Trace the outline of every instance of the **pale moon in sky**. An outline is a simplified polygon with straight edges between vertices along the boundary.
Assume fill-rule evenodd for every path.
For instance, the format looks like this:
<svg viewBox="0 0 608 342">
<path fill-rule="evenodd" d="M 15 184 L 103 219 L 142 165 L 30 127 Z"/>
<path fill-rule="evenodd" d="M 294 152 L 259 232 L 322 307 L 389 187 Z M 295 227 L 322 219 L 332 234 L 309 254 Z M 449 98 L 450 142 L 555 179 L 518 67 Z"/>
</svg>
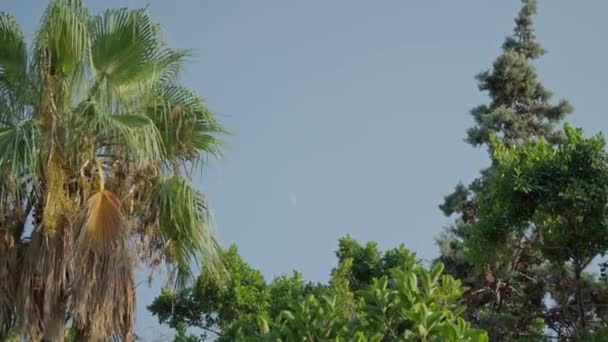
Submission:
<svg viewBox="0 0 608 342">
<path fill-rule="evenodd" d="M 293 206 L 295 207 L 297 204 L 297 199 L 296 195 L 292 192 L 290 192 L 289 195 L 289 203 Z"/>
</svg>

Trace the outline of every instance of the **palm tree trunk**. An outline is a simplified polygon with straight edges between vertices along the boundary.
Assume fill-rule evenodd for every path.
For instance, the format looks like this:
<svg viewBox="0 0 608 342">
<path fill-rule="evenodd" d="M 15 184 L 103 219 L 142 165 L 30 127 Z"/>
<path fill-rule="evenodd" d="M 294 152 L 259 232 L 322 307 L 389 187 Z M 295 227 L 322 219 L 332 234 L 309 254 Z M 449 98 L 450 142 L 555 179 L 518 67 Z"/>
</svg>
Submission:
<svg viewBox="0 0 608 342">
<path fill-rule="evenodd" d="M 44 332 L 42 340 L 44 342 L 63 342 L 65 337 L 65 318 L 66 310 L 65 303 L 58 303 L 55 307 L 51 309 L 47 318 L 45 325 Z"/>
</svg>

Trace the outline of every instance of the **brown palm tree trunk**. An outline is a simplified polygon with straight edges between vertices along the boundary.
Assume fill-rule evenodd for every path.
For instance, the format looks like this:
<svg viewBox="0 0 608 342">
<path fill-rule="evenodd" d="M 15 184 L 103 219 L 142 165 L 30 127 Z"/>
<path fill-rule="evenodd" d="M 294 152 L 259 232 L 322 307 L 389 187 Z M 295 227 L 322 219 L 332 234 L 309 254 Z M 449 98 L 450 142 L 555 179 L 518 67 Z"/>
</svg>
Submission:
<svg viewBox="0 0 608 342">
<path fill-rule="evenodd" d="M 65 303 L 58 303 L 55 307 L 50 309 L 45 324 L 42 342 L 63 342 L 65 338 L 65 318 L 66 310 Z"/>
</svg>

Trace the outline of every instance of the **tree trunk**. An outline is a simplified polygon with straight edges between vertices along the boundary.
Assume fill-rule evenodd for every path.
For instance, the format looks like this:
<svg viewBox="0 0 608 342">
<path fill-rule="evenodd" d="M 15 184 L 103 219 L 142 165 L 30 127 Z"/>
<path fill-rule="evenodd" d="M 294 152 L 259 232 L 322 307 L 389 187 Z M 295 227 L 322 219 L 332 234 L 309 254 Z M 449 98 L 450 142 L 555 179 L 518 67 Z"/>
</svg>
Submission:
<svg viewBox="0 0 608 342">
<path fill-rule="evenodd" d="M 580 260 L 576 259 L 574 263 L 575 278 L 576 288 L 576 301 L 577 301 L 580 329 L 584 329 L 586 325 L 584 306 L 582 295 L 581 284 L 581 277 L 582 269 Z"/>
<path fill-rule="evenodd" d="M 489 334 L 489 338 L 490 342 L 500 342 L 500 333 L 499 328 L 498 326 L 494 326 L 490 329 Z"/>
<path fill-rule="evenodd" d="M 63 342 L 65 338 L 65 316 L 66 310 L 65 303 L 57 303 L 54 308 L 52 308 L 47 318 L 45 323 L 44 332 L 42 340 L 44 342 Z"/>
</svg>

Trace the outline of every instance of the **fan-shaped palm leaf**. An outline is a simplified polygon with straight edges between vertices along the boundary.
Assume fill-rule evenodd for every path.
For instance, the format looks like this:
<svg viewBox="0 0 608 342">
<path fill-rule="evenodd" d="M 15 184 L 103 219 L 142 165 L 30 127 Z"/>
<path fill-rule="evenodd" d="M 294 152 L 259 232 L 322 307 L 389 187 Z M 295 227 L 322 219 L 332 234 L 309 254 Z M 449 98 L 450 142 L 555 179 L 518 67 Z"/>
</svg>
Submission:
<svg viewBox="0 0 608 342">
<path fill-rule="evenodd" d="M 160 135 L 155 125 L 147 116 L 134 114 L 116 115 L 107 115 L 100 112 L 96 104 L 92 102 L 86 102 L 71 116 L 68 122 L 71 127 L 68 133 L 68 147 L 74 151 L 73 155 L 78 155 L 80 151 L 96 152 L 100 150 L 105 154 L 114 154 L 114 157 L 121 156 L 133 161 L 140 166 L 160 163 L 165 157 L 164 149 Z M 94 158 L 91 154 L 88 158 Z"/>
<path fill-rule="evenodd" d="M 96 97 L 101 103 L 109 105 L 115 111 L 119 101 L 138 99 L 159 82 L 165 74 L 172 72 L 171 65 L 178 65 L 185 55 L 184 52 L 167 49 L 161 39 L 159 25 L 152 20 L 145 10 L 117 9 L 119 10 L 108 10 L 94 18 L 92 26 L 93 34 L 92 57 L 96 77 L 91 95 Z"/>
<path fill-rule="evenodd" d="M 27 53 L 25 41 L 21 30 L 14 17 L 3 12 L 0 12 L 0 93 L 7 92 L 15 92 L 18 84 L 24 80 L 26 74 L 27 62 Z"/>
<path fill-rule="evenodd" d="M 0 11 L 0 127 L 10 125 L 14 125 L 18 120 L 23 118 L 23 104 L 21 100 L 26 96 L 26 90 L 28 86 L 26 81 L 27 57 L 27 53 L 25 41 L 20 28 L 13 17 Z"/>
<path fill-rule="evenodd" d="M 106 144 L 114 145 L 110 150 L 117 146 L 126 152 L 127 157 L 132 157 L 135 162 L 142 166 L 152 163 L 157 163 L 164 159 L 164 151 L 161 139 L 158 131 L 154 125 L 148 117 L 140 115 L 109 115 L 107 116 L 101 116 L 98 122 L 99 128 L 97 131 L 102 141 L 102 147 Z"/>
<path fill-rule="evenodd" d="M 218 253 L 218 245 L 213 233 L 210 217 L 206 203 L 201 193 L 192 187 L 187 180 L 181 177 L 175 176 L 168 178 L 163 178 L 156 186 L 152 200 L 151 207 L 155 210 L 156 218 L 161 238 L 165 245 L 171 262 L 175 263 L 177 270 L 176 287 L 183 287 L 191 278 L 190 268 L 197 265 L 200 261 L 204 260 L 207 268 L 212 275 L 221 275 L 222 267 Z"/>
<path fill-rule="evenodd" d="M 0 177 L 3 177 L 2 183 L 6 189 L 12 189 L 17 196 L 27 181 L 32 179 L 38 171 L 39 157 L 39 150 L 40 128 L 37 120 L 26 120 L 13 127 L 8 127 L 0 128 Z"/>
<path fill-rule="evenodd" d="M 217 123 L 202 99 L 193 92 L 181 86 L 174 84 L 167 84 L 160 90 L 146 112 L 157 125 L 162 137 L 169 158 L 193 161 L 197 159 L 201 151 L 215 155 L 219 155 L 219 142 L 216 136 L 220 133 L 225 133 L 221 126 Z"/>
<path fill-rule="evenodd" d="M 35 57 L 33 66 L 36 74 L 56 77 L 60 83 L 61 91 L 53 90 L 57 92 L 56 105 L 61 111 L 66 110 L 76 92 L 82 88 L 89 65 L 90 55 L 90 36 L 88 28 L 89 14 L 81 0 L 53 0 L 48 7 L 43 17 L 41 26 L 34 43 Z"/>
<path fill-rule="evenodd" d="M 120 203 L 116 196 L 107 190 L 96 192 L 88 201 L 87 206 L 87 218 L 85 223 L 86 235 L 89 242 L 93 246 L 100 249 L 112 249 L 124 232 L 124 219 L 120 210 Z"/>
</svg>

